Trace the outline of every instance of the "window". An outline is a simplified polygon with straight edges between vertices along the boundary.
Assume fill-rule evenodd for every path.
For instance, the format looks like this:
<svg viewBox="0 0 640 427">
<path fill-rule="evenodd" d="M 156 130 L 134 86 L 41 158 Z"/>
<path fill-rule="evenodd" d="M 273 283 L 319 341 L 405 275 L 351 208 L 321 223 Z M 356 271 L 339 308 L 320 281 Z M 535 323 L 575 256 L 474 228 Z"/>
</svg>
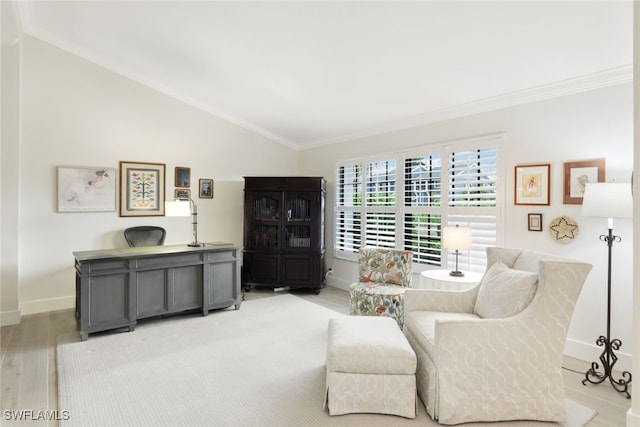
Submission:
<svg viewBox="0 0 640 427">
<path fill-rule="evenodd" d="M 439 146 L 425 146 L 414 150 L 373 159 L 341 162 L 337 165 L 335 248 L 336 256 L 355 260 L 359 246 L 373 246 L 411 250 L 414 255 L 414 262 L 428 266 L 446 266 L 452 254 L 443 254 L 441 243 L 442 225 L 458 225 L 472 227 L 473 248 L 462 253 L 459 260 L 461 267 L 473 271 L 482 271 L 485 266 L 485 249 L 497 243 L 498 203 L 498 160 L 500 137 L 492 137 Z"/>
</svg>

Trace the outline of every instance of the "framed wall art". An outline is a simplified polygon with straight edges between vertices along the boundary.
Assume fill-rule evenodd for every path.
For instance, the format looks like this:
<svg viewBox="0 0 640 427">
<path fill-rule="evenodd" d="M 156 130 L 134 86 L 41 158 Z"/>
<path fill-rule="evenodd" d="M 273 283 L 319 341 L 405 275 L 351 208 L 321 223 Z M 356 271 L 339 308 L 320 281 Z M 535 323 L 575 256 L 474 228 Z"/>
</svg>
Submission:
<svg viewBox="0 0 640 427">
<path fill-rule="evenodd" d="M 542 231 L 542 214 L 540 213 L 529 213 L 528 216 L 528 231 Z"/>
<path fill-rule="evenodd" d="M 57 167 L 57 174 L 58 196 L 58 212 L 110 212 L 116 210 L 116 169 L 104 167 L 89 168 L 81 167 Z"/>
<path fill-rule="evenodd" d="M 174 198 L 177 199 L 183 199 L 181 200 L 191 199 L 191 191 L 190 189 L 176 188 L 178 189 L 174 189 Z"/>
<path fill-rule="evenodd" d="M 550 164 L 536 164 L 534 165 L 527 165 L 515 166 L 514 201 L 516 205 L 550 205 Z"/>
<path fill-rule="evenodd" d="M 588 182 L 605 182 L 605 158 L 579 161 L 564 162 L 564 204 L 582 204 L 585 187 Z"/>
<path fill-rule="evenodd" d="M 213 179 L 200 179 L 199 182 L 199 198 L 213 198 L 214 188 L 214 183 Z"/>
<path fill-rule="evenodd" d="M 190 187 L 190 168 L 186 167 L 175 167 L 175 187 Z"/>
<path fill-rule="evenodd" d="M 120 216 L 126 217 L 143 216 L 164 216 L 165 189 L 165 164 L 155 163 L 145 163 L 122 161 L 120 163 Z"/>
</svg>

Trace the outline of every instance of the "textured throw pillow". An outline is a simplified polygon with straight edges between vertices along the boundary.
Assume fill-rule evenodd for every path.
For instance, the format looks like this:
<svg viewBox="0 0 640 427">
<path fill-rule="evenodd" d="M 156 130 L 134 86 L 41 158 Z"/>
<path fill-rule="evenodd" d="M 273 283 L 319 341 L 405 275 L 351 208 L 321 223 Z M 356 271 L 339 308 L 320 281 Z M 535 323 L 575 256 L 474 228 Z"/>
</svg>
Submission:
<svg viewBox="0 0 640 427">
<path fill-rule="evenodd" d="M 496 262 L 489 268 L 484 277 L 476 300 L 475 309 L 475 313 L 482 318 L 503 318 L 512 316 L 523 310 L 531 301 L 536 291 L 538 273 L 511 269 L 501 262 Z"/>
</svg>

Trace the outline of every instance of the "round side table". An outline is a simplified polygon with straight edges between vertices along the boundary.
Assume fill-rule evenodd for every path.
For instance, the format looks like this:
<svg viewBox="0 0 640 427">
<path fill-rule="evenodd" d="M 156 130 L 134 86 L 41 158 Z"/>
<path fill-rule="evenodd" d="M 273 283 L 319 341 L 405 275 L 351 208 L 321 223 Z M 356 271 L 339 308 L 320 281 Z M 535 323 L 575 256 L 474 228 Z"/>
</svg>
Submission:
<svg viewBox="0 0 640 427">
<path fill-rule="evenodd" d="M 464 276 L 460 277 L 450 275 L 448 270 L 439 269 L 435 270 L 425 270 L 420 275 L 420 279 L 419 288 L 424 289 L 447 290 L 463 290 L 471 288 L 479 283 L 482 277 L 482 273 L 472 272 L 464 272 Z"/>
</svg>

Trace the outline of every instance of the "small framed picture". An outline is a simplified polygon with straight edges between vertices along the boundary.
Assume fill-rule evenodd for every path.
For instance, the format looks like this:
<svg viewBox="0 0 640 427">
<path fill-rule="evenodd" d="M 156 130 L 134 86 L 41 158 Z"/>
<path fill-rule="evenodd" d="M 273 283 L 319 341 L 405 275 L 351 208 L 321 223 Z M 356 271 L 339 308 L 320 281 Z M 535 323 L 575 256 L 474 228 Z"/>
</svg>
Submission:
<svg viewBox="0 0 640 427">
<path fill-rule="evenodd" d="M 185 189 L 179 188 L 181 189 L 174 189 L 174 198 L 177 199 L 183 199 L 181 200 L 190 199 L 191 197 L 191 190 L 189 189 Z"/>
<path fill-rule="evenodd" d="M 514 201 L 516 205 L 550 205 L 550 164 L 536 164 L 534 165 L 529 165 L 515 166 Z"/>
<path fill-rule="evenodd" d="M 175 187 L 190 187 L 190 168 L 186 167 L 175 167 Z"/>
<path fill-rule="evenodd" d="M 528 216 L 528 231 L 542 231 L 542 214 L 540 213 L 529 213 Z"/>
<path fill-rule="evenodd" d="M 564 162 L 564 204 L 582 204 L 586 185 L 589 182 L 605 182 L 605 158 L 581 161 Z"/>
<path fill-rule="evenodd" d="M 213 179 L 199 179 L 199 198 L 213 198 L 214 188 L 214 183 Z"/>
</svg>

